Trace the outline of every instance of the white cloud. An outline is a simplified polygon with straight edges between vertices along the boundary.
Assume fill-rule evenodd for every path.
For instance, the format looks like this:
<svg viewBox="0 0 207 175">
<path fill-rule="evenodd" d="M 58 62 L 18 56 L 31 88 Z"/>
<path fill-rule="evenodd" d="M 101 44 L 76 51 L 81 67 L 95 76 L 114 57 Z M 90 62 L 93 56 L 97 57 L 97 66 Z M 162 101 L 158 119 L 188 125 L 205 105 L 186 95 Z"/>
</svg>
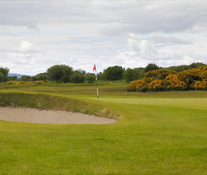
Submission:
<svg viewBox="0 0 207 175">
<path fill-rule="evenodd" d="M 26 59 L 31 58 L 31 55 L 27 53 L 26 54 L 24 53 L 10 53 L 8 54 L 10 59 L 19 59 L 20 57 L 20 61 L 22 59 Z"/>
<path fill-rule="evenodd" d="M 187 39 L 180 38 L 172 36 L 167 36 L 159 35 L 155 36 L 157 35 L 150 37 L 150 40 L 154 42 L 155 44 L 164 45 L 182 45 L 193 44 L 192 41 L 188 41 Z"/>
<path fill-rule="evenodd" d="M 106 0 L 88 1 L 84 0 L 74 1 L 67 1 L 62 0 L 58 1 L 0 1 L 0 57 L 1 65 L 9 67 L 12 72 L 17 71 L 16 67 L 23 72 L 30 75 L 39 73 L 55 64 L 66 64 L 76 69 L 84 69 L 92 73 L 92 66 L 96 63 L 99 71 L 101 71 L 109 66 L 118 65 L 125 67 L 136 67 L 145 66 L 149 63 L 155 63 L 161 66 L 167 66 L 190 63 L 193 61 L 202 61 L 207 63 L 207 55 L 206 51 L 207 45 L 207 2 L 203 0 L 195 0 L 189 1 L 185 0 L 175 1 L 142 1 L 132 0 L 114 1 Z"/>
<path fill-rule="evenodd" d="M 167 41 L 166 47 L 161 46 L 158 44 L 145 39 L 140 39 L 137 35 L 131 34 L 130 33 L 128 41 L 127 39 L 127 45 L 126 50 L 121 53 L 120 54 L 113 57 L 112 60 L 118 60 L 119 58 L 119 63 L 123 66 L 128 68 L 129 67 L 133 68 L 138 67 L 144 67 L 149 63 L 154 63 L 160 65 L 158 66 L 166 67 L 174 65 L 181 65 L 186 64 L 186 65 L 190 64 L 194 62 L 204 62 L 207 60 L 203 59 L 198 59 L 197 55 L 192 53 L 192 50 L 190 53 L 189 49 L 185 50 L 180 49 L 176 49 L 169 47 L 168 42 L 168 40 Z M 179 39 L 175 38 L 168 37 L 167 39 L 172 39 L 173 41 L 177 41 L 178 43 L 178 47 L 181 43 L 181 45 L 188 45 L 191 43 L 180 41 Z M 166 39 L 164 36 L 162 39 Z"/>
<path fill-rule="evenodd" d="M 167 51 L 152 44 L 147 40 L 141 40 L 137 38 L 133 37 L 132 39 L 128 39 L 128 50 L 129 50 L 136 56 L 143 59 L 150 60 L 155 60 L 164 59 L 168 57 L 170 58 L 170 53 Z"/>
<path fill-rule="evenodd" d="M 27 41 L 22 41 L 20 47 L 20 51 L 24 53 L 36 52 L 37 50 L 37 48 L 31 43 Z"/>
</svg>

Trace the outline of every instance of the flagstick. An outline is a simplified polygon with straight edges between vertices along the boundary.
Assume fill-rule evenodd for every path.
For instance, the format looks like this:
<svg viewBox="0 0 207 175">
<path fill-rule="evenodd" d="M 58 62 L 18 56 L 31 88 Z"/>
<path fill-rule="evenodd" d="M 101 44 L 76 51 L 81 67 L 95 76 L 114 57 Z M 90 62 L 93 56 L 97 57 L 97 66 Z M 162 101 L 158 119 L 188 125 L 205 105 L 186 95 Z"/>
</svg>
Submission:
<svg viewBox="0 0 207 175">
<path fill-rule="evenodd" d="M 97 75 L 97 70 L 95 68 L 96 74 L 96 81 L 97 93 L 97 98 L 99 98 L 98 86 Z"/>
</svg>

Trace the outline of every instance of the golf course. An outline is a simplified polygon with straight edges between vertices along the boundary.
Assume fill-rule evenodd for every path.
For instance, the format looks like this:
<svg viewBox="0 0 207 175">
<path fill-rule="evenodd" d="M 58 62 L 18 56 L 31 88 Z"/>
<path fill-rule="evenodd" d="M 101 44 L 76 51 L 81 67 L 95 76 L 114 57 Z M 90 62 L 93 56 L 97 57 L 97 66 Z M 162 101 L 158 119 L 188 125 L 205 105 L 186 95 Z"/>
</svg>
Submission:
<svg viewBox="0 0 207 175">
<path fill-rule="evenodd" d="M 0 108 L 4 109 L 9 107 L 11 109 L 22 108 L 35 109 L 39 111 L 62 111 L 74 113 L 78 113 L 115 120 L 115 122 L 104 124 L 55 124 L 20 122 L 0 120 L 0 175 L 109 175 L 207 175 L 207 91 L 176 91 L 154 92 L 128 92 L 126 89 L 127 84 L 121 81 L 99 82 L 99 99 L 96 95 L 96 84 L 81 84 L 69 83 L 62 84 L 54 83 L 49 83 L 38 85 L 31 85 L 27 84 L 17 85 L 10 85 L 4 84 L 0 85 Z"/>
</svg>

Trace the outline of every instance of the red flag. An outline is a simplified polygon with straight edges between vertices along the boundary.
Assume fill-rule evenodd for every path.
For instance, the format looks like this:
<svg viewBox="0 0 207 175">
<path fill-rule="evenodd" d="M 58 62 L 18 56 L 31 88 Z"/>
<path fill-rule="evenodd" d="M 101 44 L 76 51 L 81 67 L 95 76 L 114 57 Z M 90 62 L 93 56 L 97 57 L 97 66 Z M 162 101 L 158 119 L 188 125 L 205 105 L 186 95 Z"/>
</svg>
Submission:
<svg viewBox="0 0 207 175">
<path fill-rule="evenodd" d="M 93 71 L 96 70 L 96 65 L 94 65 Z"/>
</svg>

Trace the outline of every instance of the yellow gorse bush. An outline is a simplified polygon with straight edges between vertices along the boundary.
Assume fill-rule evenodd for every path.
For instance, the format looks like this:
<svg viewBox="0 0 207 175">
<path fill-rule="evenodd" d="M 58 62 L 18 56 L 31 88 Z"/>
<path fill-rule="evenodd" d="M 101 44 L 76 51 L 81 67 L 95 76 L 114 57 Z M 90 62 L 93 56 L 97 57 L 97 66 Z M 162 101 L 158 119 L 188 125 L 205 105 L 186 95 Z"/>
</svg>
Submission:
<svg viewBox="0 0 207 175">
<path fill-rule="evenodd" d="M 30 82 L 18 81 L 8 81 L 10 82 L 6 82 L 5 84 L 10 85 L 23 85 L 21 84 L 30 85 L 42 85 L 47 83 L 49 81 L 40 81 L 32 82 L 28 81 Z"/>
<path fill-rule="evenodd" d="M 167 89 L 172 90 L 170 89 L 174 90 L 178 90 L 186 87 L 186 83 L 180 80 L 179 79 L 177 75 L 175 74 L 169 74 L 166 78 L 166 79 L 168 83 L 166 83 L 170 85 L 167 85 Z"/>
<path fill-rule="evenodd" d="M 144 78 L 140 79 L 141 80 L 134 81 L 128 86 L 125 88 L 129 91 L 145 91 L 150 90 L 154 91 L 173 90 L 195 90 L 193 89 L 202 90 L 207 90 L 207 66 L 202 66 L 200 67 L 187 70 L 177 73 L 176 72 L 163 69 L 156 70 L 150 71 L 146 73 Z"/>
<path fill-rule="evenodd" d="M 154 80 L 153 81 L 149 83 L 148 88 L 148 89 L 153 90 L 157 90 L 155 91 L 162 90 L 164 88 L 164 84 L 163 80 L 156 79 Z"/>
<path fill-rule="evenodd" d="M 33 84 L 36 85 L 41 85 L 46 83 L 43 81 L 37 81 Z"/>
<path fill-rule="evenodd" d="M 13 81 L 8 81 L 10 82 L 6 82 L 6 84 L 11 85 L 16 85 L 25 84 L 25 82 L 23 81 L 17 81 L 19 82 Z"/>
</svg>

